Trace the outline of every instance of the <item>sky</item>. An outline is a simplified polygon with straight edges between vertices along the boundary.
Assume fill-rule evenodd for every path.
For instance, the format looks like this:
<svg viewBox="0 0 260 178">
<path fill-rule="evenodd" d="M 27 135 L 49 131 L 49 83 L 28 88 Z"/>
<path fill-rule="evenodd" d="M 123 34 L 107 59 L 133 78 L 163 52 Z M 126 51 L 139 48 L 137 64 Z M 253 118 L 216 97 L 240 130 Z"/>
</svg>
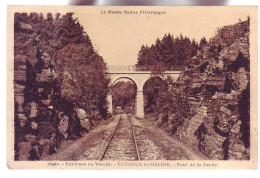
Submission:
<svg viewBox="0 0 260 178">
<path fill-rule="evenodd" d="M 73 17 L 77 18 L 90 38 L 95 49 L 108 65 L 136 65 L 138 54 L 142 45 L 146 45 L 150 46 L 155 43 L 157 38 L 161 39 L 164 35 L 169 33 L 175 36 L 184 35 L 198 42 L 203 37 L 209 38 L 213 37 L 218 27 L 222 27 L 226 25 L 231 25 L 236 23 L 240 20 L 245 20 L 250 13 L 249 8 L 233 7 L 204 7 L 200 8 L 188 7 L 131 7 L 110 7 L 102 6 L 94 9 L 88 8 L 77 10 Z M 162 15 L 148 15 L 134 14 L 130 15 L 122 14 L 102 14 L 101 11 L 107 11 L 109 10 L 136 11 L 143 10 L 155 10 L 166 11 L 166 14 Z"/>
</svg>

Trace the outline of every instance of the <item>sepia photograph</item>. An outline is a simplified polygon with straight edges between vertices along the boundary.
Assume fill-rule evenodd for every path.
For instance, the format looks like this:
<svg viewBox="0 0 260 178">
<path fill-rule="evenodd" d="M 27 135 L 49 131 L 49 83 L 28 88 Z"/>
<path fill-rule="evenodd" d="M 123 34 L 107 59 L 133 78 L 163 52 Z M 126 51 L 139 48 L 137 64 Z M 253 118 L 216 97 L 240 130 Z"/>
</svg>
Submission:
<svg viewBox="0 0 260 178">
<path fill-rule="evenodd" d="M 257 6 L 201 7 L 145 6 L 72 6 L 8 6 L 8 45 L 7 73 L 9 82 L 7 86 L 8 94 L 7 134 L 8 164 L 10 168 L 85 169 L 225 169 L 234 168 L 253 169 L 257 167 L 257 71 Z"/>
</svg>

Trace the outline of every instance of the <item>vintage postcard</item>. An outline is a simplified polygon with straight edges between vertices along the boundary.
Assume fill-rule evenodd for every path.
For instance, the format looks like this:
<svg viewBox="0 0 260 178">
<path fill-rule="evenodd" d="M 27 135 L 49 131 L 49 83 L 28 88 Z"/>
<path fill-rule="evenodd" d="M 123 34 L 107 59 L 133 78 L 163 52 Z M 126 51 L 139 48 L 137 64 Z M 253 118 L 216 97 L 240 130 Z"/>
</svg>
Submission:
<svg viewBox="0 0 260 178">
<path fill-rule="evenodd" d="M 12 169 L 256 169 L 258 161 L 257 140 L 257 104 L 257 37 L 257 16 L 258 10 L 256 6 L 193 7 L 154 6 L 8 6 L 7 67 L 8 78 L 7 89 L 7 166 Z"/>
</svg>

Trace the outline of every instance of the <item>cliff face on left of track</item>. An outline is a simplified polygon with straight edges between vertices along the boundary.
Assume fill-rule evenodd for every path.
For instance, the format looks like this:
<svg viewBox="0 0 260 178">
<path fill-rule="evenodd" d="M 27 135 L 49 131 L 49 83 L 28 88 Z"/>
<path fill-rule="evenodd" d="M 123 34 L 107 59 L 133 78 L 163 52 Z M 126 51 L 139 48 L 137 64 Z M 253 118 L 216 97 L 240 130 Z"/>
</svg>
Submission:
<svg viewBox="0 0 260 178">
<path fill-rule="evenodd" d="M 81 136 L 80 132 L 84 131 L 88 132 L 96 121 L 106 117 L 106 103 L 105 98 L 107 89 L 108 78 L 104 75 L 105 64 L 102 58 L 94 50 L 88 35 L 84 32 L 82 27 L 77 20 L 73 18 L 73 14 L 66 14 L 62 16 L 57 13 L 55 18 L 49 13 L 46 18 L 41 14 L 33 13 L 29 14 L 23 13 L 15 13 L 14 22 L 14 98 L 15 108 L 14 119 L 15 125 L 15 160 L 38 160 L 44 155 L 53 154 L 64 139 L 76 139 Z"/>
</svg>

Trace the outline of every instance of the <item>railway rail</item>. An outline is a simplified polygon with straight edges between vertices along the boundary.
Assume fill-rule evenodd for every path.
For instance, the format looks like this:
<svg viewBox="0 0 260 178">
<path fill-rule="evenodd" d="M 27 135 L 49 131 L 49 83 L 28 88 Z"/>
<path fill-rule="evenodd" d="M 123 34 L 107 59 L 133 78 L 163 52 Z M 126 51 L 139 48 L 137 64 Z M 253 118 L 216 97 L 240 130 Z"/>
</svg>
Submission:
<svg viewBox="0 0 260 178">
<path fill-rule="evenodd" d="M 131 120 L 128 115 L 120 115 L 120 117 L 113 132 L 112 133 L 102 154 L 100 158 L 100 161 L 105 160 L 132 160 L 130 161 L 136 160 L 140 161 L 140 156 L 136 139 L 134 128 L 132 123 Z"/>
</svg>

